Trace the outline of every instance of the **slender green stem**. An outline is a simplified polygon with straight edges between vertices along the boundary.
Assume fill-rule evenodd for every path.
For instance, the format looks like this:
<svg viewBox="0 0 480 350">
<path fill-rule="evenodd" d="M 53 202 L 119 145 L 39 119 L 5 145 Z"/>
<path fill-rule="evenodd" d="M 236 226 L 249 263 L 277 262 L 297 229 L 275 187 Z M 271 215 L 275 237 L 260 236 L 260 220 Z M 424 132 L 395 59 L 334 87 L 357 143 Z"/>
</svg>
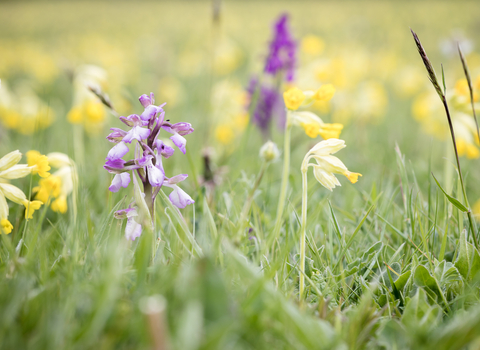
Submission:
<svg viewBox="0 0 480 350">
<path fill-rule="evenodd" d="M 304 274 L 305 272 L 305 248 L 307 216 L 307 198 L 308 194 L 307 189 L 307 172 L 308 168 L 302 169 L 302 213 L 301 224 L 300 247 L 300 258 L 299 291 L 299 299 L 303 301 L 305 278 Z"/>
<path fill-rule="evenodd" d="M 290 161 L 290 139 L 291 127 L 289 119 L 290 119 L 290 112 L 287 111 L 287 122 L 285 130 L 284 139 L 284 155 L 283 170 L 281 188 L 279 200 L 277 210 L 276 220 L 274 229 L 273 234 L 273 243 L 278 239 L 282 222 L 284 208 L 285 204 L 287 188 L 288 184 Z"/>
<path fill-rule="evenodd" d="M 243 207 L 240 217 L 239 222 L 239 234 L 241 235 L 246 225 L 248 213 L 250 212 L 251 205 L 252 205 L 255 193 L 259 186 L 263 177 L 268 164 L 267 162 L 263 162 L 262 166 L 254 184 L 254 185 L 251 190 Z"/>
<path fill-rule="evenodd" d="M 463 194 L 465 203 L 468 209 L 469 207 L 467 195 L 460 164 L 459 158 L 453 126 L 447 102 L 445 97 L 443 95 L 442 102 L 446 112 L 453 143 L 458 171 Z M 476 235 L 475 228 L 473 221 L 471 210 L 469 209 L 467 213 L 468 218 L 471 231 L 475 246 L 477 249 L 479 248 Z"/>
</svg>

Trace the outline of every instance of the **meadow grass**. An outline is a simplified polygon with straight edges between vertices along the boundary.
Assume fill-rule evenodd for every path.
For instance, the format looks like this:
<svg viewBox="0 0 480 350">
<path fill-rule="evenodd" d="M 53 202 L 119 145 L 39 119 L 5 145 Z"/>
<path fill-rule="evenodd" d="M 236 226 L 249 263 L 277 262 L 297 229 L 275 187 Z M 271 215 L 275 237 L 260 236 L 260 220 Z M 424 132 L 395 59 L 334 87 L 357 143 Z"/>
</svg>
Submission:
<svg viewBox="0 0 480 350">
<path fill-rule="evenodd" d="M 355 186 L 341 179 L 342 186 L 330 193 L 309 176 L 306 236 L 305 301 L 299 301 L 299 273 L 302 182 L 300 168 L 304 155 L 316 142 L 297 129 L 292 128 L 290 170 L 283 221 L 279 235 L 272 240 L 281 185 L 282 160 L 267 165 L 258 184 L 263 162 L 257 154 L 264 140 L 253 124 L 232 148 L 214 142 L 210 100 L 212 85 L 221 78 L 206 71 L 187 78 L 178 73 L 187 90 L 184 102 L 164 109 L 172 122 L 191 121 L 195 131 L 188 140 L 187 155 L 177 154 L 164 164 L 168 174 L 189 173 L 185 187 L 196 203 L 178 212 L 161 192 L 156 204 L 154 233 L 147 230 L 133 242 L 125 240 L 123 222 L 112 217 L 114 212 L 129 203 L 131 192 L 109 193 L 110 175 L 101 167 L 111 145 L 105 140 L 109 127 L 121 125 L 113 116 L 96 135 L 82 134 L 84 162 L 78 162 L 78 194 L 70 197 L 67 214 L 54 213 L 45 206 L 26 222 L 22 208 L 11 207 L 9 218 L 15 228 L 9 235 L 0 234 L 0 349 L 290 349 L 475 349 L 480 345 L 479 254 L 475 248 L 468 217 L 452 204 L 439 186 L 463 203 L 463 192 L 452 154 L 446 151 L 446 142 L 425 135 L 411 116 L 410 102 L 394 96 L 393 87 L 387 84 L 390 104 L 383 121 L 374 124 L 352 121 L 340 136 L 349 145 L 337 155 L 363 176 Z M 115 6 L 107 2 L 96 5 L 89 3 L 2 4 L 7 10 L 0 14 L 1 45 L 17 40 L 50 48 L 72 65 L 86 62 L 100 64 L 91 51 L 62 51 L 60 44 L 73 49 L 76 39 L 99 31 L 122 56 L 117 60 L 108 57 L 113 82 L 121 76 L 124 84 L 111 94 L 113 104 L 121 115 L 140 112 L 136 97 L 158 88 L 158 79 L 168 71 L 178 69 L 173 60 L 193 41 L 205 40 L 199 49 L 208 57 L 210 39 L 210 7 L 203 3 L 141 3 L 139 11 L 126 2 Z M 357 4 L 264 2 L 259 4 L 225 3 L 223 31 L 238 40 L 248 58 L 233 74 L 247 86 L 248 74 L 262 70 L 257 58 L 268 39 L 271 21 L 282 10 L 289 10 L 298 33 L 320 32 L 337 51 L 361 39 L 374 56 L 389 48 L 385 43 L 401 37 L 391 50 L 396 54 L 407 51 L 401 59 L 422 68 L 408 26 L 417 29 L 428 52 L 447 30 L 445 24 L 475 28 L 472 19 L 477 11 L 474 3 L 436 4 L 438 19 L 411 14 L 414 8 L 423 13 L 433 5 L 427 0 L 400 10 L 395 3 L 368 5 L 374 10 L 363 19 L 342 27 L 362 5 Z M 65 152 L 75 159 L 74 128 L 65 120 L 73 91 L 67 74 L 61 74 L 36 89 L 57 111 L 54 124 L 29 136 L 1 129 L 0 156 L 15 149 Z M 478 160 L 460 158 L 467 196 L 471 203 L 480 198 Z M 217 183 L 205 183 L 204 146 L 213 146 L 212 171 L 217 175 Z M 446 78 L 463 71 L 458 57 L 444 63 Z M 273 129 L 271 137 L 282 149 L 283 132 Z M 319 23 L 307 13 L 335 13 Z M 30 178 L 15 183 L 31 196 Z M 245 223 L 242 211 L 248 199 L 254 198 Z M 390 21 L 391 33 L 376 32 Z M 432 61 L 436 68 L 440 53 L 433 52 Z M 243 22 L 254 11 L 249 29 Z M 37 10 L 45 16 L 32 24 Z M 462 15 L 449 17 L 450 11 L 459 11 Z M 24 78 L 18 71 L 11 80 Z M 151 300 L 164 305 L 155 309 Z"/>
</svg>

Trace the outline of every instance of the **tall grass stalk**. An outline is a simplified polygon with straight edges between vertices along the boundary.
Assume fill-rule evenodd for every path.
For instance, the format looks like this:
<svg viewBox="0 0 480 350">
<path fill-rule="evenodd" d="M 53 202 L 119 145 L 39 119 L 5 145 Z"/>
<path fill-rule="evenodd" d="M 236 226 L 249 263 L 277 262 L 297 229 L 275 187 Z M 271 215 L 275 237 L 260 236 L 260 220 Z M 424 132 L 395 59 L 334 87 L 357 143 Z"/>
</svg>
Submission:
<svg viewBox="0 0 480 350">
<path fill-rule="evenodd" d="M 472 235 L 476 248 L 479 248 L 476 235 L 474 223 L 471 210 L 469 207 L 464 180 L 461 169 L 454 131 L 451 117 L 446 97 L 446 92 L 442 90 L 439 84 L 433 67 L 416 33 L 412 29 L 411 31 L 419 53 L 422 59 L 428 74 L 430 80 L 440 98 L 445 110 L 448 122 L 453 145 L 457 166 L 460 181 L 464 199 L 465 205 L 467 208 L 467 214 Z M 442 66 L 442 75 L 444 88 L 445 90 L 445 81 Z"/>
</svg>

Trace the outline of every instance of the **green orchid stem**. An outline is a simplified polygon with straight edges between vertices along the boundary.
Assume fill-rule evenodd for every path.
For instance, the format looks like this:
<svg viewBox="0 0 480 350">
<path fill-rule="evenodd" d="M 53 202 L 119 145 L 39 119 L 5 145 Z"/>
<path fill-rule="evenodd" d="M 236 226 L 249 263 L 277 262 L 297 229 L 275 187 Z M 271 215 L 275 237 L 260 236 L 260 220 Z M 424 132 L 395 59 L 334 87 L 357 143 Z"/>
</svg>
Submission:
<svg viewBox="0 0 480 350">
<path fill-rule="evenodd" d="M 301 224 L 300 247 L 300 262 L 299 285 L 299 300 L 303 301 L 305 282 L 305 263 L 306 257 L 305 253 L 306 237 L 307 211 L 307 201 L 308 197 L 307 188 L 308 187 L 307 180 L 307 167 L 303 168 L 302 166 L 302 205 Z"/>
<path fill-rule="evenodd" d="M 273 234 L 273 245 L 275 242 L 278 238 L 283 220 L 282 221 L 286 197 L 287 188 L 288 184 L 290 161 L 290 136 L 291 130 L 290 117 L 290 113 L 287 109 L 287 120 L 284 137 L 284 155 L 283 170 L 281 188 L 279 200 L 277 210 L 276 220 L 274 229 Z"/>
</svg>

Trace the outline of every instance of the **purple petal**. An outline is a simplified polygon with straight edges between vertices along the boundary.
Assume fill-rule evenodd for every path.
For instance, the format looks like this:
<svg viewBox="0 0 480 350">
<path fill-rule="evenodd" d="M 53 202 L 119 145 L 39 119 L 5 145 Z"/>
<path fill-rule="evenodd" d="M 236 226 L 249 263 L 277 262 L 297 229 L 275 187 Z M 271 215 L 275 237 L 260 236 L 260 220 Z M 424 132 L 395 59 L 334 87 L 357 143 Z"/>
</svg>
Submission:
<svg viewBox="0 0 480 350">
<path fill-rule="evenodd" d="M 119 117 L 120 120 L 128 126 L 130 127 L 139 126 L 143 125 L 143 122 L 139 115 L 133 114 L 126 117 L 122 117 L 124 116 Z"/>
<path fill-rule="evenodd" d="M 173 155 L 174 151 L 175 150 L 171 147 L 167 145 L 162 141 L 161 140 L 157 140 L 155 145 L 158 152 L 160 152 L 163 157 L 168 158 Z"/>
<path fill-rule="evenodd" d="M 129 152 L 129 148 L 128 147 L 124 142 L 121 142 L 116 145 L 108 152 L 107 157 L 108 160 L 117 159 L 121 158 Z"/>
<path fill-rule="evenodd" d="M 134 241 L 135 239 L 141 235 L 142 231 L 142 225 L 138 224 L 134 219 L 133 217 L 129 217 L 127 221 L 125 232 L 125 237 L 130 240 Z"/>
<path fill-rule="evenodd" d="M 162 110 L 163 109 L 156 107 L 158 106 L 150 105 L 146 107 L 145 108 L 144 112 L 140 115 L 140 118 L 144 121 L 149 121 L 157 115 L 157 113 L 161 112 Z"/>
<path fill-rule="evenodd" d="M 176 184 L 185 180 L 188 176 L 187 174 L 180 174 L 175 176 L 174 176 L 169 179 L 168 182 L 170 184 Z"/>
<path fill-rule="evenodd" d="M 186 142 L 187 142 L 185 138 L 177 133 L 170 137 L 170 138 L 173 142 L 181 151 L 184 155 L 186 152 Z"/>
<path fill-rule="evenodd" d="M 125 162 L 124 160 L 119 158 L 120 159 L 107 159 L 106 164 L 105 162 L 105 167 L 108 167 L 118 169 L 123 169 Z"/>
<path fill-rule="evenodd" d="M 130 182 L 130 174 L 128 173 L 123 173 L 119 174 L 116 174 L 113 179 L 109 189 L 112 192 L 118 192 L 120 188 L 121 187 L 126 188 Z"/>
<path fill-rule="evenodd" d="M 141 103 L 144 108 L 148 107 L 150 105 L 154 104 L 154 95 L 152 92 L 149 96 L 145 94 L 141 95 L 139 98 L 140 103 Z"/>
<path fill-rule="evenodd" d="M 192 133 L 194 130 L 190 123 L 183 122 L 179 122 L 179 123 L 174 124 L 171 126 L 171 130 L 183 136 L 184 135 L 186 135 Z"/>
<path fill-rule="evenodd" d="M 176 206 L 181 209 L 185 208 L 187 205 L 195 203 L 194 202 L 194 200 L 185 192 L 182 189 L 175 185 L 172 192 L 170 193 L 169 198 L 172 203 Z"/>
<path fill-rule="evenodd" d="M 127 133 L 127 132 L 121 129 L 117 128 L 111 128 L 110 130 L 114 131 L 111 133 L 106 137 L 108 141 L 115 143 L 116 143 L 122 140 L 123 138 Z"/>
<path fill-rule="evenodd" d="M 153 156 L 151 155 L 145 155 L 141 158 L 137 159 L 135 159 L 135 164 L 139 166 L 143 167 L 147 166 L 148 162 L 149 164 L 153 158 Z"/>
<path fill-rule="evenodd" d="M 119 210 L 114 213 L 114 217 L 117 219 L 124 219 L 129 218 L 135 216 L 139 216 L 135 207 L 132 208 L 128 208 Z"/>
<path fill-rule="evenodd" d="M 150 184 L 154 187 L 161 187 L 165 178 L 165 176 L 164 172 L 150 162 L 151 163 L 147 165 L 147 169 L 148 177 Z"/>
<path fill-rule="evenodd" d="M 146 139 L 150 135 L 151 131 L 150 129 L 143 128 L 140 126 L 136 126 L 131 129 L 123 139 L 124 142 L 130 143 L 135 139 L 139 141 Z"/>
</svg>

